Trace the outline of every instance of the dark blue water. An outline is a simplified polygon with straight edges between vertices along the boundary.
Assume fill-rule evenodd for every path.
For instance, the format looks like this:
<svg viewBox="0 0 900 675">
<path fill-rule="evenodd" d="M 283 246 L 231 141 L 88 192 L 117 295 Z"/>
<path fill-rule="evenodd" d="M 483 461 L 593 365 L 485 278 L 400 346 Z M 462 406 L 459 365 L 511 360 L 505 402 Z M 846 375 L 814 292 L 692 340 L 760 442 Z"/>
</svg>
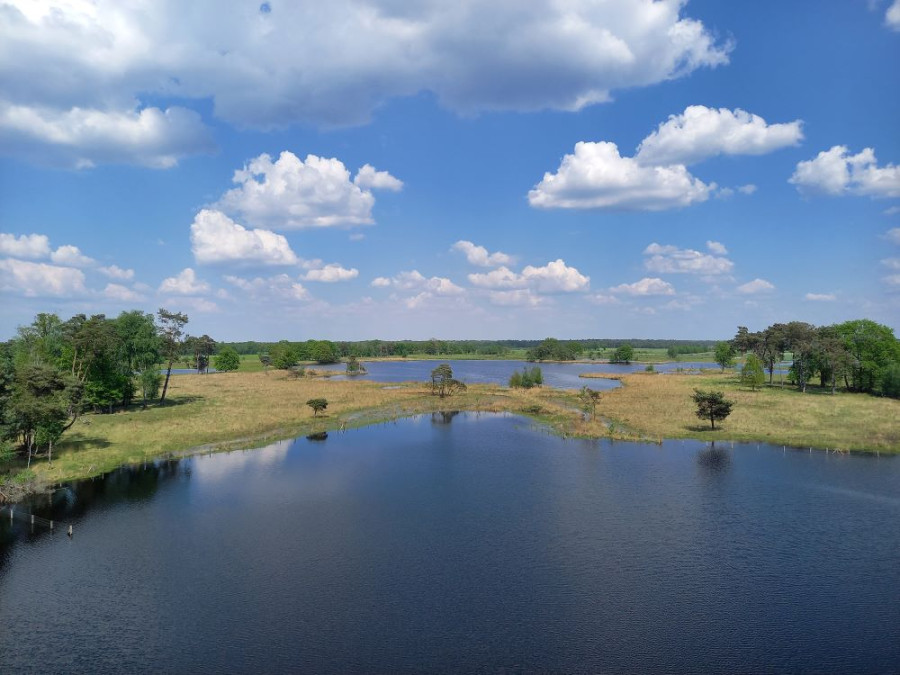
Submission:
<svg viewBox="0 0 900 675">
<path fill-rule="evenodd" d="M 545 385 L 560 388 L 580 388 L 586 385 L 596 390 L 609 389 L 620 385 L 614 380 L 579 378 L 580 373 L 602 373 L 623 374 L 645 370 L 646 364 L 570 363 L 535 363 L 511 360 L 451 360 L 439 361 L 411 360 L 407 361 L 362 361 L 368 374 L 354 377 L 388 383 L 411 381 L 429 381 L 431 371 L 443 362 L 451 366 L 454 377 L 468 384 L 477 383 L 500 384 L 506 385 L 514 372 L 537 366 L 541 369 Z M 703 368 L 715 368 L 716 364 L 706 363 L 673 363 L 653 364 L 657 372 L 672 372 L 678 369 Z M 315 370 L 335 370 L 341 372 L 346 370 L 346 364 L 314 365 Z"/>
<path fill-rule="evenodd" d="M 437 415 L 342 434 L 128 470 L 80 484 L 36 503 L 43 515 L 74 524 L 74 538 L 38 529 L 0 515 L 0 672 L 791 672 L 897 672 L 900 661 L 900 461 L 894 458 L 799 452 L 752 445 L 709 447 L 699 442 L 666 442 L 662 446 L 559 439 L 511 415 Z"/>
</svg>

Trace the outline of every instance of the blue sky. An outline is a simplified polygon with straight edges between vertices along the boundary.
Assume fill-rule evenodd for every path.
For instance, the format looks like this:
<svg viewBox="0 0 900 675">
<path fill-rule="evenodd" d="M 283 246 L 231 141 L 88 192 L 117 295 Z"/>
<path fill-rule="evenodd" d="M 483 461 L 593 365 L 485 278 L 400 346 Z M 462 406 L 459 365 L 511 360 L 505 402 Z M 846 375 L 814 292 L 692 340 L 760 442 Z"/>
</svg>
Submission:
<svg viewBox="0 0 900 675">
<path fill-rule="evenodd" d="M 421 2 L 342 0 L 326 3 L 201 2 L 106 2 L 0 2 L 0 335 L 8 337 L 40 311 L 115 315 L 126 309 L 185 311 L 191 332 L 222 340 L 606 337 L 727 338 L 742 324 L 759 330 L 772 322 L 798 319 L 823 324 L 864 317 L 900 328 L 900 0 L 727 3 L 709 1 Z"/>
</svg>

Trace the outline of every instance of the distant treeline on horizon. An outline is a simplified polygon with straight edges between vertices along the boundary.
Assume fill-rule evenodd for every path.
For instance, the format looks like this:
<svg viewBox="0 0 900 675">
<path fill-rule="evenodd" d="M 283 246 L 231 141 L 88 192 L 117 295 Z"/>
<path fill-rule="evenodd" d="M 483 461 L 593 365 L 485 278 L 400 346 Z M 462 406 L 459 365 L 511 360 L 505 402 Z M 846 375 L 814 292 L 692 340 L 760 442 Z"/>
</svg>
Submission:
<svg viewBox="0 0 900 675">
<path fill-rule="evenodd" d="M 533 350 L 542 344 L 544 340 L 441 340 L 437 339 L 423 340 L 385 340 L 374 339 L 359 341 L 331 341 L 343 357 L 352 354 L 361 357 L 405 356 L 411 354 L 453 355 L 458 354 L 503 355 L 512 350 Z M 637 349 L 667 349 L 671 355 L 711 352 L 715 349 L 716 340 L 638 339 L 595 338 L 579 340 L 557 340 L 560 345 L 577 347 L 578 353 L 617 348 L 627 343 Z M 242 355 L 269 353 L 279 342 L 251 341 L 237 342 L 219 342 L 220 347 L 229 346 Z M 312 342 L 308 340 L 291 342 L 299 346 Z"/>
</svg>

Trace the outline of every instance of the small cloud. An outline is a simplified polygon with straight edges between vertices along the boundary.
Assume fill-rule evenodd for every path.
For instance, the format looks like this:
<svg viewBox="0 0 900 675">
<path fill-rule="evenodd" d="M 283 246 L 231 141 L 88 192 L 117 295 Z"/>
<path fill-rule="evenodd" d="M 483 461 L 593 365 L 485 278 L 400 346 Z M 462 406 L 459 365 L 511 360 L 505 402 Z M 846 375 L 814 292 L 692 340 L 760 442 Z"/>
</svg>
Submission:
<svg viewBox="0 0 900 675">
<path fill-rule="evenodd" d="M 887 231 L 884 236 L 886 239 L 892 243 L 900 245 L 900 227 L 896 227 L 898 228 L 893 228 Z"/>
<path fill-rule="evenodd" d="M 827 294 L 811 293 L 806 293 L 805 299 L 809 301 L 826 302 L 834 301 L 837 299 L 835 294 L 825 293 Z"/>
<path fill-rule="evenodd" d="M 671 284 L 658 278 L 644 278 L 636 282 L 629 284 L 621 284 L 609 289 L 610 293 L 622 294 L 634 296 L 666 296 L 675 294 L 675 290 Z"/>
<path fill-rule="evenodd" d="M 377 277 L 369 284 L 374 287 L 389 287 L 391 284 L 391 279 L 384 277 Z"/>
<path fill-rule="evenodd" d="M 349 236 L 349 240 L 352 241 L 360 241 L 364 239 L 365 239 L 365 234 L 361 233 L 351 233 Z"/>
<path fill-rule="evenodd" d="M 755 184 L 745 184 L 745 185 L 738 187 L 738 191 L 746 195 L 751 195 L 755 193 L 758 189 Z"/>
<path fill-rule="evenodd" d="M 113 283 L 108 283 L 103 292 L 104 297 L 114 301 L 127 302 L 137 302 L 145 300 L 144 296 L 137 292 L 122 285 Z"/>
<path fill-rule="evenodd" d="M 894 270 L 900 270 L 900 258 L 896 257 L 888 258 L 880 260 L 881 264 L 889 269 Z"/>
<path fill-rule="evenodd" d="M 727 255 L 728 252 L 726 247 L 722 243 L 708 240 L 706 244 L 707 249 L 712 253 L 718 255 Z"/>
<path fill-rule="evenodd" d="M 601 306 L 612 305 L 617 305 L 622 304 L 620 300 L 614 296 L 600 293 L 596 293 L 588 296 L 588 300 L 593 303 Z"/>
<path fill-rule="evenodd" d="M 492 291 L 488 294 L 489 300 L 492 304 L 500 306 L 536 306 L 542 304 L 544 298 L 533 293 L 528 289 L 521 289 L 510 291 Z"/>
<path fill-rule="evenodd" d="M 660 274 L 673 273 L 698 274 L 713 279 L 718 275 L 729 274 L 733 268 L 733 262 L 727 258 L 719 255 L 706 254 L 692 249 L 681 249 L 672 245 L 663 245 L 653 242 L 644 249 L 643 254 L 648 257 L 643 264 L 648 271 Z M 709 241 L 706 246 L 714 253 L 718 251 L 728 252 L 721 243 Z"/>
<path fill-rule="evenodd" d="M 766 280 L 758 278 L 737 287 L 737 292 L 743 294 L 755 294 L 773 291 L 775 289 L 775 285 Z"/>
<path fill-rule="evenodd" d="M 885 25 L 891 30 L 900 32 L 900 0 L 895 0 L 888 8 L 885 15 Z"/>
<path fill-rule="evenodd" d="M 77 246 L 65 245 L 56 249 L 51 255 L 51 260 L 55 263 L 66 266 L 79 267 L 87 267 L 92 265 L 96 262 L 91 258 L 82 254 Z"/>
<path fill-rule="evenodd" d="M 111 266 L 103 267 L 98 268 L 98 271 L 102 274 L 112 279 L 127 281 L 132 280 L 134 277 L 135 273 L 133 269 L 124 269 L 112 264 Z"/>
<path fill-rule="evenodd" d="M 382 189 L 396 192 L 402 190 L 404 183 L 386 171 L 378 171 L 369 164 L 365 164 L 357 173 L 354 179 L 354 183 L 362 189 Z"/>
<path fill-rule="evenodd" d="M 357 277 L 359 273 L 356 268 L 347 269 L 336 263 L 332 263 L 320 268 L 310 270 L 303 278 L 307 281 L 314 281 L 327 283 L 331 283 L 351 280 Z"/>
<path fill-rule="evenodd" d="M 845 195 L 868 196 L 875 198 L 893 198 L 900 197 L 900 166 L 889 164 L 883 167 L 878 167 L 873 148 L 867 148 L 852 156 L 846 146 L 839 145 L 819 153 L 814 159 L 799 162 L 789 182 L 795 185 L 800 193 L 806 196 L 821 194 L 834 196 Z"/>
<path fill-rule="evenodd" d="M 470 241 L 460 240 L 455 243 L 451 248 L 451 250 L 459 251 L 465 254 L 468 262 L 473 265 L 484 267 L 492 267 L 508 265 L 513 263 L 513 258 L 509 255 L 498 251 L 490 254 L 485 247 L 476 245 Z"/>
<path fill-rule="evenodd" d="M 186 268 L 176 276 L 167 278 L 160 284 L 158 291 L 165 294 L 190 295 L 201 295 L 210 292 L 210 287 L 208 283 L 197 280 L 195 272 L 192 268 Z"/>
</svg>

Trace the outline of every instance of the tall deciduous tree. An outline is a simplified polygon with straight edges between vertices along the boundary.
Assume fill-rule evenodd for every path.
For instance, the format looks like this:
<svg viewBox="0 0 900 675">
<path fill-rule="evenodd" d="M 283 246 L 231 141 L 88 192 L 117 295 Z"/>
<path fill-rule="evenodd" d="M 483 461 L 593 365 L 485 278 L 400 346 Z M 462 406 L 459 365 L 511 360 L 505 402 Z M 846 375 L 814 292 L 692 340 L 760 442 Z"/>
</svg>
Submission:
<svg viewBox="0 0 900 675">
<path fill-rule="evenodd" d="M 725 341 L 721 341 L 716 344 L 715 353 L 715 362 L 720 365 L 722 372 L 724 372 L 725 368 L 730 367 L 734 365 L 734 350 L 731 343 Z"/>
<path fill-rule="evenodd" d="M 750 353 L 747 356 L 741 370 L 740 379 L 741 384 L 755 390 L 764 383 L 765 377 L 762 362 L 756 354 Z"/>
<path fill-rule="evenodd" d="M 183 347 L 184 333 L 184 327 L 189 321 L 188 316 L 183 313 L 169 311 L 164 308 L 160 308 L 157 313 L 159 334 L 161 339 L 161 351 L 167 363 L 167 370 L 161 396 L 160 403 L 164 403 L 173 364 L 179 356 Z"/>
</svg>

